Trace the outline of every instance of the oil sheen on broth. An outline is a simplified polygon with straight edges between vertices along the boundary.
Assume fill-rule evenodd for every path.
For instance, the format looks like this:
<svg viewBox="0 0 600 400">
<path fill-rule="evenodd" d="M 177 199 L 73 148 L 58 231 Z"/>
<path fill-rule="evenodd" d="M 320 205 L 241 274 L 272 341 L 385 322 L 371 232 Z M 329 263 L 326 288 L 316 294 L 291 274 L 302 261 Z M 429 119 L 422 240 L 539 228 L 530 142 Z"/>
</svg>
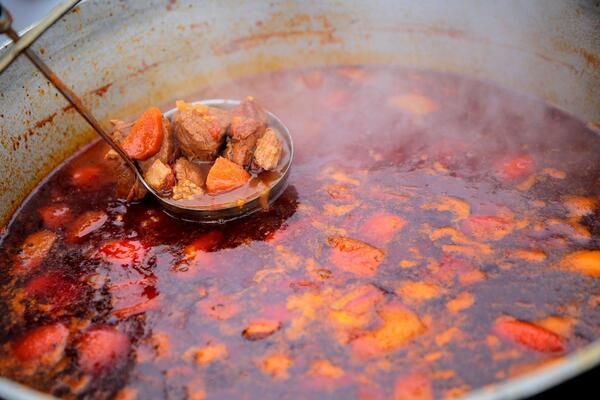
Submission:
<svg viewBox="0 0 600 400">
<path fill-rule="evenodd" d="M 342 66 L 259 75 L 202 91 L 189 98 L 243 98 L 250 94 L 287 123 L 294 138 L 297 151 L 288 189 L 270 210 L 222 226 L 204 226 L 171 219 L 150 199 L 128 205 L 115 197 L 111 173 L 102 157 L 107 147 L 97 142 L 63 164 L 30 196 L 6 229 L 1 244 L 1 337 L 0 371 L 2 375 L 63 398 L 135 398 L 369 398 L 454 397 L 556 361 L 599 337 L 600 295 L 600 138 L 581 122 L 534 99 L 458 76 L 388 67 Z"/>
</svg>

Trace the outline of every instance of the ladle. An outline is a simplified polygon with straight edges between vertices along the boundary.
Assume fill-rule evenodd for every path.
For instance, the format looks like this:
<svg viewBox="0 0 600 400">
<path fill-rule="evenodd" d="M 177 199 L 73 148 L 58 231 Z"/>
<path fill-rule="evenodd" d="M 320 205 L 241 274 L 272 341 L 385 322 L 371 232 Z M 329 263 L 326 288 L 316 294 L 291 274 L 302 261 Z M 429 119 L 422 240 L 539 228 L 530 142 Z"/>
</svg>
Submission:
<svg viewBox="0 0 600 400">
<path fill-rule="evenodd" d="M 220 203 L 198 206 L 185 204 L 163 197 L 146 182 L 142 171 L 138 164 L 127 155 L 120 146 L 115 143 L 107 132 L 80 99 L 29 47 L 42 33 L 77 4 L 81 0 L 70 0 L 62 3 L 55 8 L 38 24 L 21 36 L 12 28 L 12 16 L 0 3 L 0 33 L 5 33 L 14 43 L 0 59 L 0 73 L 9 66 L 19 54 L 23 53 L 69 102 L 75 109 L 92 127 L 100 137 L 112 147 L 134 172 L 137 178 L 142 184 L 159 202 L 168 214 L 182 219 L 207 223 L 221 223 L 248 215 L 268 206 L 279 197 L 286 187 L 290 167 L 293 157 L 293 142 L 288 129 L 275 115 L 267 111 L 268 125 L 278 132 L 284 143 L 284 150 L 287 154 L 279 177 L 272 182 L 269 188 L 248 198 L 240 199 L 234 202 Z M 209 106 L 230 109 L 241 103 L 237 100 L 221 99 L 211 99 L 194 102 Z M 169 118 L 176 110 L 172 109 L 163 114 Z"/>
</svg>

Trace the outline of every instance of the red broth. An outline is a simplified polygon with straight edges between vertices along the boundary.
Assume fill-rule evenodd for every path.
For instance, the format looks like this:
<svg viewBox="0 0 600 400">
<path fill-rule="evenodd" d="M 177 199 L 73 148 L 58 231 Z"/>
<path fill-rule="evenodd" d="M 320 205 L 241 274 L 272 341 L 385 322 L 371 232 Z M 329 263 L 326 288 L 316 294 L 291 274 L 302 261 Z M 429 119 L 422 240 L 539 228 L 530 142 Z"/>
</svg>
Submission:
<svg viewBox="0 0 600 400">
<path fill-rule="evenodd" d="M 270 210 L 222 226 L 205 226 L 171 219 L 150 199 L 128 205 L 113 196 L 113 178 L 102 157 L 107 147 L 94 143 L 57 168 L 26 201 L 6 229 L 1 245 L 0 373 L 32 387 L 65 398 L 313 398 L 404 398 L 453 397 L 554 362 L 598 338 L 600 315 L 600 138 L 580 121 L 533 98 L 459 76 L 386 67 L 344 66 L 258 75 L 201 91 L 190 98 L 254 96 L 287 123 L 295 141 L 296 155 L 288 189 Z"/>
</svg>

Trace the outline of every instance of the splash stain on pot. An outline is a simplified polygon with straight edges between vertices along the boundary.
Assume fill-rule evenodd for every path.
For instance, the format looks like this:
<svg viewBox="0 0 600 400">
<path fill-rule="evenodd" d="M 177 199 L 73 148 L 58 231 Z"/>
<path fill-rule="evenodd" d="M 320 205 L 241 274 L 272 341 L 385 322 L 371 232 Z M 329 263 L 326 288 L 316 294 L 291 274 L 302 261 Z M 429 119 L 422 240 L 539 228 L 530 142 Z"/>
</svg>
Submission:
<svg viewBox="0 0 600 400">
<path fill-rule="evenodd" d="M 560 52 L 576 54 L 585 60 L 586 64 L 593 69 L 600 70 L 600 57 L 592 53 L 584 48 L 575 46 L 564 41 L 560 39 L 553 39 L 552 43 L 555 49 Z"/>
<path fill-rule="evenodd" d="M 90 92 L 100 97 L 102 97 L 112 85 L 112 83 L 111 83 L 104 85 Z"/>
<path fill-rule="evenodd" d="M 35 128 L 39 129 L 40 128 L 44 127 L 47 124 L 52 123 L 57 114 L 56 112 L 51 114 L 45 118 L 35 123 Z M 29 132 L 33 132 L 30 128 Z"/>
<path fill-rule="evenodd" d="M 296 39 L 313 36 L 319 38 L 320 44 L 326 44 L 341 43 L 340 39 L 334 35 L 335 31 L 328 19 L 326 15 L 312 16 L 305 14 L 297 14 L 284 21 L 277 21 L 284 14 L 280 13 L 272 13 L 270 21 L 259 21 L 256 26 L 261 27 L 265 26 L 275 28 L 279 25 L 283 25 L 283 29 L 275 29 L 265 32 L 257 32 L 246 36 L 242 36 L 232 40 L 223 45 L 216 46 L 212 49 L 216 55 L 224 55 L 253 48 L 263 44 L 272 39 L 280 39 L 285 40 L 292 39 Z"/>
</svg>

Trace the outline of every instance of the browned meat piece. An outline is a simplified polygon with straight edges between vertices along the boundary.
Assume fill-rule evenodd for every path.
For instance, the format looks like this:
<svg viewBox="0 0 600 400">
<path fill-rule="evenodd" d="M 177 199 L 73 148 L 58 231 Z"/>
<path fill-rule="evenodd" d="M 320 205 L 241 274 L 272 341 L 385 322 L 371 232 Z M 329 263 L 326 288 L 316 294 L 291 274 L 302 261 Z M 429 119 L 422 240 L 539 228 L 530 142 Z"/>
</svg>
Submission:
<svg viewBox="0 0 600 400">
<path fill-rule="evenodd" d="M 204 192 L 202 188 L 204 181 L 200 167 L 184 158 L 179 158 L 176 162 L 173 169 L 174 169 L 177 183 L 173 188 L 173 194 L 172 198 L 175 200 L 188 199 L 198 195 L 202 195 Z"/>
<path fill-rule="evenodd" d="M 144 177 L 147 183 L 160 194 L 166 195 L 170 195 L 173 187 L 175 184 L 175 177 L 171 168 L 169 165 L 165 164 L 157 158 L 153 163 L 144 173 Z"/>
<path fill-rule="evenodd" d="M 116 180 L 116 197 L 123 198 L 129 201 L 139 200 L 145 196 L 147 191 L 137 179 L 133 172 L 115 151 L 111 149 L 106 153 L 105 158 L 113 168 Z M 111 136 L 118 145 L 124 140 L 134 123 L 128 123 L 118 120 L 111 120 L 113 127 Z"/>
<path fill-rule="evenodd" d="M 231 116 L 229 112 L 219 109 L 210 107 L 189 105 L 182 102 L 177 102 L 179 111 L 174 115 L 173 120 L 175 135 L 180 145 L 182 152 L 188 159 L 193 160 L 211 161 L 215 159 L 223 143 L 225 134 L 231 121 Z"/>
<path fill-rule="evenodd" d="M 282 151 L 282 143 L 277 134 L 273 129 L 267 128 L 263 136 L 259 138 L 256 144 L 256 149 L 254 153 L 254 158 L 257 165 L 265 170 L 272 170 L 277 167 Z"/>
<path fill-rule="evenodd" d="M 237 164 L 245 167 L 249 165 L 252 158 L 252 154 L 257 141 L 262 136 L 265 131 L 267 122 L 267 117 L 266 113 L 262 107 L 256 103 L 252 97 L 248 98 L 232 111 L 233 116 L 230 131 L 230 139 L 228 143 L 225 155 L 227 158 Z"/>
</svg>

